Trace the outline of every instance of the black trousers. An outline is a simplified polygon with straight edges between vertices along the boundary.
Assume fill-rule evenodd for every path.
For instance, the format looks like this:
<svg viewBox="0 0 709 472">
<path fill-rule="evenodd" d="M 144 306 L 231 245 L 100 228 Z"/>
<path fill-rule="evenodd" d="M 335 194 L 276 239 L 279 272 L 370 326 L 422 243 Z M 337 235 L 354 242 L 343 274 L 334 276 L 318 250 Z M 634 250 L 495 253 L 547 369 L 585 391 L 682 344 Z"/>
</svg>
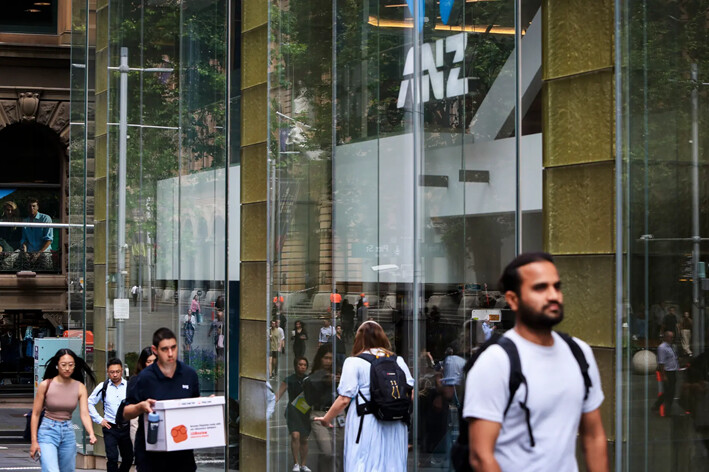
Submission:
<svg viewBox="0 0 709 472">
<path fill-rule="evenodd" d="M 676 386 L 676 371 L 665 371 L 666 376 L 667 380 L 663 382 L 663 390 L 662 394 L 658 397 L 654 405 L 655 409 L 659 408 L 661 404 L 665 404 L 665 415 L 670 417 L 670 414 L 675 394 Z"/>
<path fill-rule="evenodd" d="M 113 425 L 111 429 L 102 428 L 104 437 L 107 461 L 107 472 L 129 472 L 133 461 L 133 445 L 130 438 L 130 427 L 126 426 L 120 429 Z M 119 451 L 120 451 L 121 463 L 120 470 L 118 466 Z"/>
</svg>

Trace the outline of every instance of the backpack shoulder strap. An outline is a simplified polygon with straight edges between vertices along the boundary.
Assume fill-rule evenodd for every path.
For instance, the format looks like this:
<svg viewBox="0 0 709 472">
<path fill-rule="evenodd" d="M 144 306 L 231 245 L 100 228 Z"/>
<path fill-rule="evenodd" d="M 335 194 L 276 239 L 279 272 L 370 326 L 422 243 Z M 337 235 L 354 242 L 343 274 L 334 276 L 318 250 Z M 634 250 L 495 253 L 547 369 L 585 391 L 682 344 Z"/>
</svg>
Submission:
<svg viewBox="0 0 709 472">
<path fill-rule="evenodd" d="M 512 403 L 514 396 L 522 383 L 526 384 L 526 379 L 522 373 L 521 362 L 517 348 L 513 341 L 506 337 L 500 337 L 497 342 L 498 345 L 503 348 L 509 359 L 510 365 L 509 388 L 510 396 L 506 407 L 503 413 L 506 415 Z M 527 395 L 525 391 L 525 398 L 524 402 L 526 405 Z"/>
<path fill-rule="evenodd" d="M 106 379 L 103 384 L 101 392 L 102 400 L 103 401 L 105 405 L 106 390 L 107 391 L 108 384 L 110 381 L 110 379 Z"/>
<path fill-rule="evenodd" d="M 584 380 L 585 392 L 584 400 L 588 399 L 589 392 L 592 385 L 589 373 L 589 365 L 583 352 L 579 345 L 569 334 L 557 331 L 557 334 L 567 343 L 571 350 L 574 357 L 579 365 Z"/>
<path fill-rule="evenodd" d="M 510 364 L 510 369 L 509 386 L 510 396 L 504 414 L 506 415 L 512 403 L 514 397 L 521 384 L 524 383 L 525 387 L 524 399 L 520 402 L 520 406 L 524 412 L 530 441 L 531 447 L 535 447 L 535 442 L 532 429 L 530 415 L 530 411 L 527 404 L 529 390 L 526 378 L 522 372 L 521 366 L 521 362 L 517 348 L 515 344 L 510 338 L 504 337 L 500 337 L 497 343 L 501 346 L 508 356 Z"/>
<path fill-rule="evenodd" d="M 356 357 L 360 358 L 370 363 L 370 364 L 374 362 L 377 358 L 375 355 L 367 353 L 362 353 L 356 356 Z"/>
</svg>

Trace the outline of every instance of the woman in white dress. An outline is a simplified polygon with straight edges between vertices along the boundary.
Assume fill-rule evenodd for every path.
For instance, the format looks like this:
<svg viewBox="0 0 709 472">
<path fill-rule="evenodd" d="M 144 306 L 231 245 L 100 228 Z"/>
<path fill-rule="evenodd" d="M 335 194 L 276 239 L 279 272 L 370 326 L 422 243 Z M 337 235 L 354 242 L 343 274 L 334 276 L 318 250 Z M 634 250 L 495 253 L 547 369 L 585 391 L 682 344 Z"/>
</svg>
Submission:
<svg viewBox="0 0 709 472">
<path fill-rule="evenodd" d="M 407 467 L 408 437 L 407 425 L 400 421 L 378 421 L 371 413 L 361 417 L 354 406 L 348 410 L 345 427 L 344 472 L 378 472 L 405 471 Z M 313 418 L 324 426 L 331 427 L 332 422 L 349 404 L 352 399 L 359 403 L 359 391 L 365 398 L 370 399 L 370 362 L 357 356 L 361 354 L 392 355 L 391 345 L 381 326 L 373 321 L 367 321 L 360 326 L 356 333 L 351 356 L 345 360 L 338 389 L 339 396 L 324 416 Z M 402 358 L 397 356 L 397 363 L 405 373 L 409 386 L 413 387 L 414 381 L 406 364 Z M 363 420 L 362 433 L 358 443 L 357 438 L 361 420 Z"/>
</svg>

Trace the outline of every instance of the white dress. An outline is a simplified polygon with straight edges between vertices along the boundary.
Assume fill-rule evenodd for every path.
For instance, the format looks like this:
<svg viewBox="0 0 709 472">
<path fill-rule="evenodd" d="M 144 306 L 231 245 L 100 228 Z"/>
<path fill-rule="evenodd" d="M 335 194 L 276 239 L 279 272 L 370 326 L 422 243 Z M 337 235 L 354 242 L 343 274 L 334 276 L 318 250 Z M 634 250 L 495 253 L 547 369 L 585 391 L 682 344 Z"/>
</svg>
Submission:
<svg viewBox="0 0 709 472">
<path fill-rule="evenodd" d="M 377 420 L 373 415 L 364 415 L 363 427 L 359 443 L 356 443 L 361 418 L 357 413 L 356 404 L 363 401 L 357 393 L 361 391 L 365 398 L 370 399 L 370 370 L 371 364 L 366 360 L 356 357 L 348 357 L 344 363 L 340 383 L 338 389 L 338 394 L 352 399 L 347 415 L 345 427 L 344 460 L 344 472 L 382 472 L 405 471 L 407 467 L 408 437 L 408 428 L 403 422 L 397 421 L 385 422 Z M 401 357 L 397 357 L 397 362 L 405 373 L 409 385 L 413 388 L 414 380 L 405 362 Z M 375 351 L 365 351 L 374 354 L 383 353 Z"/>
</svg>

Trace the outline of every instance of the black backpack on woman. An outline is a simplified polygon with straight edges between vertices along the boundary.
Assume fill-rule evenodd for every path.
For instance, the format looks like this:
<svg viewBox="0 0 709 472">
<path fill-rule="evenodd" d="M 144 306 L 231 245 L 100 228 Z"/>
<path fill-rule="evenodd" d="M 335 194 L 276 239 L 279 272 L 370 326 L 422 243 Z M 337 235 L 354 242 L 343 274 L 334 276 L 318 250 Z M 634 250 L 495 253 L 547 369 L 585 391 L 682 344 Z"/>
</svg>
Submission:
<svg viewBox="0 0 709 472">
<path fill-rule="evenodd" d="M 402 421 L 409 424 L 412 405 L 411 396 L 412 388 L 408 385 L 405 372 L 397 363 L 397 356 L 393 355 L 376 356 L 372 354 L 360 354 L 358 357 L 363 359 L 370 363 L 370 400 L 366 399 L 360 390 L 358 394 L 364 402 L 359 404 L 358 397 L 356 406 L 358 415 L 360 415 L 360 424 L 356 441 L 358 444 L 362 431 L 364 414 L 373 414 L 379 421 Z"/>
</svg>

